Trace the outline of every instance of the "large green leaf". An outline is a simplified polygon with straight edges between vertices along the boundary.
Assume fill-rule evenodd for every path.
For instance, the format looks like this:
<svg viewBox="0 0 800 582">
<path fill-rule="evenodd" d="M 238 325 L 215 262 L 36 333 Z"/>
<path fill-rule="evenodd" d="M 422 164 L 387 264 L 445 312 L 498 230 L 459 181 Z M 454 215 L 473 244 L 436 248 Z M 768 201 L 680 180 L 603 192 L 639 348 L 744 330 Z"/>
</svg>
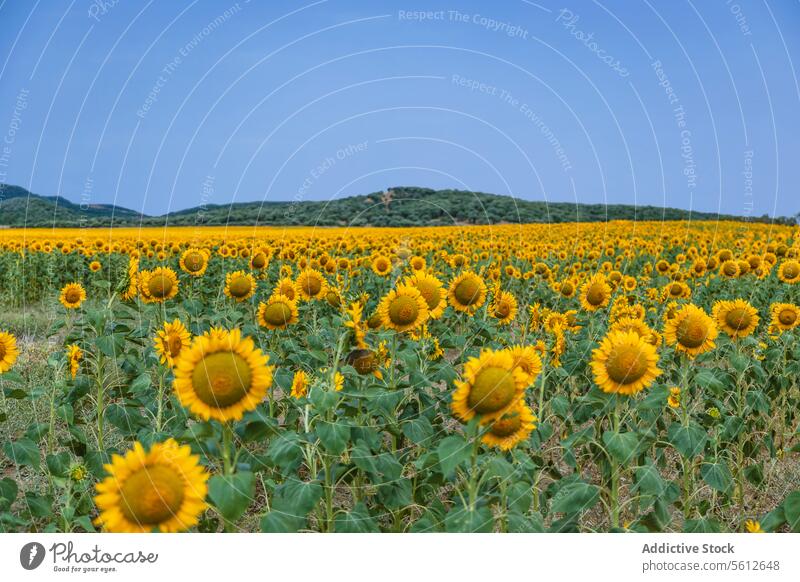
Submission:
<svg viewBox="0 0 800 582">
<path fill-rule="evenodd" d="M 255 485 L 255 475 L 250 472 L 241 472 L 231 475 L 216 475 L 209 480 L 209 497 L 224 518 L 231 522 L 238 520 L 245 512 L 253 500 Z"/>
<path fill-rule="evenodd" d="M 725 493 L 729 492 L 733 484 L 733 477 L 726 463 L 720 462 L 714 462 L 712 463 L 706 462 L 701 464 L 700 469 L 701 476 L 705 482 L 715 490 Z"/>
<path fill-rule="evenodd" d="M 701 427 L 695 423 L 691 423 L 687 426 L 677 423 L 672 423 L 668 430 L 668 441 L 685 457 L 690 458 L 699 455 L 703 450 L 707 437 L 706 431 Z"/>
<path fill-rule="evenodd" d="M 450 477 L 454 474 L 455 470 L 462 462 L 466 462 L 469 458 L 471 453 L 469 445 L 461 436 L 454 435 L 444 438 L 437 447 L 437 451 L 439 459 L 439 465 L 441 473 L 446 477 Z"/>
<path fill-rule="evenodd" d="M 594 485 L 580 481 L 564 485 L 556 494 L 552 501 L 551 510 L 557 513 L 576 514 L 590 509 L 599 501 L 600 495 L 600 489 Z"/>
<path fill-rule="evenodd" d="M 6 441 L 3 445 L 3 449 L 5 453 L 15 464 L 23 466 L 28 465 L 38 469 L 41 461 L 39 449 L 35 442 L 28 438 L 21 438 L 13 441 Z"/>
</svg>

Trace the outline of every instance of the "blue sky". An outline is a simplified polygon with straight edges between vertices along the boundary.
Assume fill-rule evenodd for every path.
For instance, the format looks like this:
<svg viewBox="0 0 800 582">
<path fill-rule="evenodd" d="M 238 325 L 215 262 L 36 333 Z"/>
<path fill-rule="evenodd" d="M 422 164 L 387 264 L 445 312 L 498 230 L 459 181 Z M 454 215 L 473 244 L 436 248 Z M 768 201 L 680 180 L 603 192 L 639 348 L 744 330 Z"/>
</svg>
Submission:
<svg viewBox="0 0 800 582">
<path fill-rule="evenodd" d="M 117 203 L 153 215 L 206 203 L 264 200 L 322 200 L 406 185 L 486 191 L 534 200 L 667 206 L 745 215 L 793 215 L 800 210 L 796 189 L 800 179 L 800 3 L 792 0 L 633 1 L 386 1 L 152 2 L 122 0 L 0 1 L 0 178 L 42 194 L 62 194 L 77 202 Z"/>
</svg>

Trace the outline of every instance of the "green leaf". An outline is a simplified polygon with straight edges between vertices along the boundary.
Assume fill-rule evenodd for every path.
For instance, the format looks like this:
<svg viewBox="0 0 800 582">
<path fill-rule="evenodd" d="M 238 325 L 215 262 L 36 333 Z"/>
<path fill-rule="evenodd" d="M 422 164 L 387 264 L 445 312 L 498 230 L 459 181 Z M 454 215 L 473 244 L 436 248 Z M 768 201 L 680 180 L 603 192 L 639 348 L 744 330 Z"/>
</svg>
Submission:
<svg viewBox="0 0 800 582">
<path fill-rule="evenodd" d="M 305 518 L 317 504 L 323 495 L 323 486 L 317 481 L 307 482 L 296 479 L 290 479 L 276 489 L 276 497 L 273 502 L 273 507 L 278 508 L 282 511 L 296 516 Z"/>
<path fill-rule="evenodd" d="M 335 456 L 341 455 L 346 449 L 350 434 L 350 426 L 339 422 L 329 422 L 318 420 L 315 429 L 315 431 L 322 444 L 328 453 Z"/>
<path fill-rule="evenodd" d="M 462 532 L 471 533 L 489 533 L 493 531 L 494 517 L 490 508 L 485 506 L 476 508 L 471 511 L 466 506 L 458 505 L 448 512 L 445 517 L 445 527 L 447 532 L 454 533 Z"/>
<path fill-rule="evenodd" d="M 40 452 L 35 442 L 27 438 L 22 438 L 15 441 L 6 441 L 3 445 L 3 449 L 6 455 L 14 462 L 18 465 L 29 465 L 38 469 L 40 465 Z"/>
<path fill-rule="evenodd" d="M 276 510 L 272 510 L 265 514 L 260 523 L 262 532 L 267 533 L 295 533 L 302 528 L 305 523 L 305 519 Z"/>
<path fill-rule="evenodd" d="M 600 491 L 598 487 L 581 481 L 566 484 L 557 492 L 552 501 L 551 510 L 557 513 L 576 514 L 587 510 L 591 508 L 599 501 L 600 495 Z"/>
<path fill-rule="evenodd" d="M 686 533 L 721 533 L 721 526 L 716 520 L 703 518 L 704 519 L 686 520 L 683 531 Z"/>
<path fill-rule="evenodd" d="M 636 433 L 630 432 L 621 433 L 610 431 L 603 432 L 603 440 L 607 449 L 613 458 L 618 462 L 622 464 L 630 463 L 636 454 L 638 447 L 638 437 Z"/>
<path fill-rule="evenodd" d="M 668 429 L 668 441 L 685 457 L 690 458 L 699 455 L 703 450 L 707 437 L 706 431 L 695 423 L 691 423 L 687 426 L 673 422 Z"/>
<path fill-rule="evenodd" d="M 722 396 L 725 391 L 725 384 L 720 378 L 720 372 L 708 369 L 700 369 L 694 377 L 695 383 L 717 396 Z"/>
<path fill-rule="evenodd" d="M 65 477 L 69 469 L 70 461 L 70 455 L 66 452 L 59 452 L 61 453 L 47 455 L 46 462 L 47 467 L 51 474 L 58 477 Z"/>
<path fill-rule="evenodd" d="M 6 477 L 1 479 L 0 480 L 0 511 L 8 511 L 10 507 L 16 499 L 19 491 L 16 482 L 10 478 Z"/>
<path fill-rule="evenodd" d="M 784 501 L 783 504 L 784 513 L 786 521 L 792 532 L 800 533 L 800 489 L 789 494 Z"/>
<path fill-rule="evenodd" d="M 440 471 L 446 477 L 450 477 L 454 474 L 455 470 L 462 462 L 466 462 L 470 457 L 470 448 L 468 444 L 461 436 L 454 435 L 445 438 L 438 444 L 437 449 Z"/>
<path fill-rule="evenodd" d="M 268 450 L 267 455 L 270 461 L 281 469 L 283 473 L 288 473 L 292 471 L 300 465 L 302 458 L 303 451 L 300 442 L 300 437 L 294 431 L 287 431 L 271 441 Z"/>
<path fill-rule="evenodd" d="M 105 408 L 105 419 L 111 424 L 120 430 L 123 434 L 130 435 L 135 434 L 139 430 L 149 425 L 147 418 L 140 413 L 137 409 L 126 407 L 116 404 L 111 404 Z"/>
<path fill-rule="evenodd" d="M 366 506 L 363 502 L 358 502 L 350 512 L 336 517 L 334 524 L 335 531 L 338 533 L 377 533 L 379 530 L 378 525 L 370 515 Z"/>
<path fill-rule="evenodd" d="M 255 485 L 255 475 L 250 472 L 241 472 L 230 475 L 215 475 L 209 481 L 209 497 L 225 519 L 233 523 L 240 518 L 253 500 Z"/>
<path fill-rule="evenodd" d="M 421 445 L 430 442 L 434 435 L 434 431 L 429 420 L 425 417 L 421 417 L 408 421 L 402 423 L 402 430 L 404 435 L 415 444 Z"/>
<path fill-rule="evenodd" d="M 712 463 L 702 463 L 700 469 L 701 476 L 705 482 L 715 490 L 725 493 L 729 492 L 733 483 L 733 477 L 726 463 L 719 462 Z"/>
<path fill-rule="evenodd" d="M 52 511 L 53 497 L 49 495 L 40 495 L 33 492 L 27 492 L 25 495 L 26 504 L 28 509 L 33 516 L 42 518 L 51 516 Z"/>
<path fill-rule="evenodd" d="M 640 491 L 644 494 L 656 496 L 661 496 L 664 492 L 666 485 L 657 467 L 656 467 L 649 458 L 644 466 L 635 467 L 634 472 L 636 477 L 636 481 L 633 491 Z"/>
</svg>

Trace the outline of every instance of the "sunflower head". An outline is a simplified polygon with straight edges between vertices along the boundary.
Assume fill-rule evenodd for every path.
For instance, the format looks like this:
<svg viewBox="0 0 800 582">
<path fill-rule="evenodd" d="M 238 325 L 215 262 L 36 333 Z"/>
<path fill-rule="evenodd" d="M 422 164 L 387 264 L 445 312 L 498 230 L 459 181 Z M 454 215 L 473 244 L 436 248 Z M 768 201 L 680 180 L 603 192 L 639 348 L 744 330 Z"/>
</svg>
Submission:
<svg viewBox="0 0 800 582">
<path fill-rule="evenodd" d="M 542 370 L 542 363 L 539 351 L 533 346 L 524 346 L 518 345 L 510 348 L 510 352 L 513 360 L 513 366 L 521 370 L 526 376 L 525 381 L 528 386 L 532 385 Z"/>
<path fill-rule="evenodd" d="M 456 310 L 467 313 L 472 314 L 484 304 L 487 294 L 487 288 L 485 283 L 481 277 L 471 271 L 465 271 L 452 280 L 448 292 L 448 298 L 449 302 Z"/>
<path fill-rule="evenodd" d="M 200 277 L 206 272 L 208 265 L 208 255 L 206 251 L 196 248 L 189 248 L 183 252 L 180 258 L 179 263 L 180 268 L 186 273 L 195 277 Z"/>
<path fill-rule="evenodd" d="M 715 340 L 718 334 L 717 328 L 712 318 L 707 315 L 702 309 L 692 304 L 688 304 L 680 308 L 671 319 L 666 320 L 664 331 L 665 340 L 670 345 L 674 345 L 677 350 L 685 353 L 691 358 L 715 348 Z"/>
<path fill-rule="evenodd" d="M 226 282 L 224 292 L 226 296 L 233 299 L 238 302 L 243 302 L 250 298 L 255 294 L 256 284 L 254 277 L 250 274 L 243 271 L 237 271 L 226 275 Z"/>
<path fill-rule="evenodd" d="M 416 288 L 425 300 L 429 311 L 429 317 L 432 319 L 438 319 L 443 314 L 446 307 L 446 295 L 441 281 L 435 276 L 419 271 L 413 275 L 405 279 L 404 284 L 410 285 Z"/>
<path fill-rule="evenodd" d="M 140 273 L 141 279 L 140 281 L 142 298 L 147 302 L 154 303 L 162 303 L 175 297 L 178 292 L 178 279 L 176 274 L 171 268 L 165 267 L 158 267 L 151 271 L 143 271 Z"/>
<path fill-rule="evenodd" d="M 771 325 L 782 331 L 787 331 L 797 327 L 800 323 L 800 307 L 789 303 L 773 303 L 770 308 L 771 316 Z"/>
<path fill-rule="evenodd" d="M 271 330 L 281 329 L 285 329 L 290 325 L 297 323 L 298 319 L 298 310 L 296 302 L 283 295 L 277 294 L 269 298 L 267 302 L 261 302 L 258 307 L 257 318 L 258 324 Z"/>
<path fill-rule="evenodd" d="M 324 298 L 327 291 L 327 283 L 322 273 L 315 269 L 304 269 L 298 276 L 295 285 L 297 292 L 302 299 L 308 301 L 310 300 Z"/>
<path fill-rule="evenodd" d="M 87 296 L 84 287 L 79 283 L 69 283 L 62 288 L 59 300 L 64 307 L 68 309 L 78 309 L 85 300 Z"/>
<path fill-rule="evenodd" d="M 415 329 L 425 323 L 429 316 L 428 306 L 425 300 L 417 288 L 407 284 L 400 284 L 396 289 L 391 291 L 382 299 L 378 309 L 383 326 L 401 332 Z"/>
<path fill-rule="evenodd" d="M 504 291 L 499 291 L 495 296 L 490 306 L 489 311 L 492 316 L 497 319 L 501 325 L 507 325 L 511 323 L 516 316 L 518 309 L 516 298 L 511 293 Z"/>
<path fill-rule="evenodd" d="M 592 355 L 591 367 L 595 382 L 604 392 L 631 395 L 637 393 L 650 385 L 662 371 L 657 367 L 658 357 L 655 346 L 647 342 L 636 333 L 632 331 L 610 331 Z"/>
<path fill-rule="evenodd" d="M 499 418 L 513 407 L 522 397 L 528 378 L 522 370 L 514 365 L 514 359 L 509 350 L 494 351 L 486 350 L 477 358 L 471 358 L 465 365 L 462 379 L 455 382 L 456 388 L 452 397 L 452 410 L 455 416 L 466 423 L 477 415 L 485 423 Z"/>
<path fill-rule="evenodd" d="M 595 311 L 608 305 L 611 297 L 612 290 L 604 275 L 598 273 L 590 278 L 587 282 L 582 285 L 580 292 L 580 297 L 581 305 L 588 311 Z"/>
<path fill-rule="evenodd" d="M 246 411 L 253 410 L 264 397 L 272 383 L 273 367 L 267 365 L 269 358 L 256 348 L 252 339 L 242 337 L 239 330 L 218 330 L 212 335 L 197 336 L 189 348 L 181 353 L 176 365 L 174 384 L 175 390 L 182 405 L 204 420 L 214 419 L 223 422 L 240 419 Z"/>
<path fill-rule="evenodd" d="M 536 418 L 531 409 L 525 404 L 524 399 L 520 399 L 515 406 L 499 418 L 493 421 L 489 429 L 482 438 L 482 442 L 487 445 L 505 451 L 509 450 L 529 437 L 532 431 L 536 429 Z"/>
<path fill-rule="evenodd" d="M 191 344 L 191 335 L 181 321 L 176 318 L 172 323 L 165 322 L 162 328 L 157 331 L 154 341 L 154 346 L 161 363 L 173 367 L 180 354 Z"/>
<path fill-rule="evenodd" d="M 5 331 L 0 331 L 0 375 L 10 370 L 16 362 L 19 353 L 15 336 Z"/>
<path fill-rule="evenodd" d="M 751 334 L 756 328 L 759 321 L 759 317 L 755 308 L 746 301 L 739 299 L 731 301 L 719 301 L 713 306 L 712 314 L 719 328 L 723 330 L 734 339 L 742 338 Z"/>
<path fill-rule="evenodd" d="M 800 282 L 800 262 L 795 259 L 787 259 L 781 263 L 778 269 L 778 277 L 783 283 L 794 284 Z"/>
<path fill-rule="evenodd" d="M 95 502 L 100 512 L 95 523 L 108 532 L 135 533 L 156 531 L 165 532 L 185 531 L 197 523 L 200 515 L 206 508 L 207 481 L 210 475 L 199 463 L 199 457 L 192 454 L 188 445 L 181 446 L 170 438 L 166 442 L 154 444 L 147 452 L 138 441 L 125 456 L 113 455 L 111 463 L 104 466 L 108 476 L 96 486 Z"/>
<path fill-rule="evenodd" d="M 303 398 L 307 395 L 309 384 L 309 378 L 305 371 L 301 370 L 298 370 L 293 377 L 291 389 L 291 397 L 297 399 Z"/>
</svg>

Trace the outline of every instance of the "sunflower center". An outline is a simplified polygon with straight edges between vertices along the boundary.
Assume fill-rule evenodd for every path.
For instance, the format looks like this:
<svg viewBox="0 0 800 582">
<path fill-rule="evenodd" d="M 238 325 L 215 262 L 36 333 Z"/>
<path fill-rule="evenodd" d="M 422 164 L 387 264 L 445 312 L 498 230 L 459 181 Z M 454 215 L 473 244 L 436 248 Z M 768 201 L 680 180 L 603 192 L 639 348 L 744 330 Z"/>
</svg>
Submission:
<svg viewBox="0 0 800 582">
<path fill-rule="evenodd" d="M 676 283 L 670 286 L 670 295 L 674 297 L 678 297 L 682 295 L 683 291 L 683 290 L 682 286 Z"/>
<path fill-rule="evenodd" d="M 500 410 L 509 404 L 515 396 L 516 388 L 512 372 L 501 367 L 486 367 L 477 374 L 472 385 L 468 399 L 469 406 L 479 414 L 491 413 Z"/>
<path fill-rule="evenodd" d="M 511 307 L 508 302 L 502 301 L 496 305 L 495 309 L 495 313 L 496 317 L 501 318 L 508 317 L 511 311 Z"/>
<path fill-rule="evenodd" d="M 676 337 L 679 343 L 688 348 L 696 348 L 700 346 L 705 342 L 708 332 L 706 325 L 700 320 L 693 318 L 686 318 L 677 326 L 676 333 Z"/>
<path fill-rule="evenodd" d="M 470 277 L 463 280 L 456 286 L 454 294 L 459 303 L 463 305 L 471 305 L 477 302 L 480 296 L 480 286 L 478 281 L 474 278 Z"/>
<path fill-rule="evenodd" d="M 185 258 L 184 263 L 187 269 L 191 272 L 196 272 L 201 270 L 204 265 L 204 257 L 202 253 L 196 252 L 191 253 Z"/>
<path fill-rule="evenodd" d="M 636 346 L 628 345 L 624 345 L 616 348 L 610 355 L 606 364 L 606 369 L 609 376 L 615 383 L 627 385 L 637 381 L 645 375 L 649 367 L 649 363 L 645 353 L 642 349 Z"/>
<path fill-rule="evenodd" d="M 276 302 L 267 306 L 264 312 L 264 317 L 265 321 L 274 326 L 284 326 L 291 320 L 292 314 L 290 306 L 283 302 Z"/>
<path fill-rule="evenodd" d="M 595 306 L 601 305 L 605 301 L 606 297 L 606 293 L 604 288 L 602 284 L 597 283 L 593 283 L 587 291 L 586 295 L 586 299 L 589 304 Z"/>
<path fill-rule="evenodd" d="M 4 343 L 0 342 L 0 361 L 1 361 L 5 358 L 6 354 L 6 348 Z"/>
<path fill-rule="evenodd" d="M 794 324 L 797 319 L 797 313 L 793 310 L 786 309 L 780 312 L 778 316 L 779 321 L 784 325 L 790 325 Z M 2 352 L 0 349 L 0 355 Z M 0 348 L 2 348 L 1 344 Z"/>
<path fill-rule="evenodd" d="M 751 317 L 747 310 L 740 308 L 734 308 L 726 313 L 725 318 L 726 323 L 732 328 L 739 330 L 748 328 L 751 322 Z"/>
<path fill-rule="evenodd" d="M 376 263 L 376 268 L 380 271 L 382 272 L 388 270 L 389 266 L 388 262 L 385 260 L 378 260 Z"/>
<path fill-rule="evenodd" d="M 169 351 L 171 357 L 177 357 L 180 353 L 183 347 L 181 338 L 177 335 L 170 335 L 168 338 L 167 343 Z"/>
<path fill-rule="evenodd" d="M 388 310 L 390 320 L 395 324 L 400 325 L 407 325 L 415 322 L 419 314 L 419 307 L 413 298 L 406 296 L 397 296 L 391 303 Z"/>
<path fill-rule="evenodd" d="M 500 437 L 507 437 L 512 435 L 518 431 L 521 425 L 521 419 L 520 414 L 516 413 L 511 415 L 507 415 L 498 420 L 493 423 L 490 432 L 494 435 Z"/>
<path fill-rule="evenodd" d="M 239 298 L 247 296 L 251 290 L 251 284 L 249 278 L 242 276 L 240 276 L 235 278 L 230 282 L 229 289 L 232 296 Z"/>
<path fill-rule="evenodd" d="M 566 296 L 570 295 L 574 292 L 574 288 L 571 282 L 564 282 L 561 288 L 561 293 Z"/>
<path fill-rule="evenodd" d="M 67 302 L 72 303 L 76 303 L 80 301 L 81 297 L 80 290 L 75 288 L 69 288 L 65 293 L 65 298 Z"/>
<path fill-rule="evenodd" d="M 228 351 L 214 353 L 207 356 L 195 367 L 192 378 L 193 387 L 198 398 L 209 406 L 220 408 L 230 406 L 242 400 L 249 390 L 251 382 L 251 370 L 246 360 L 237 354 Z"/>
<path fill-rule="evenodd" d="M 140 469 L 127 478 L 121 488 L 121 511 L 129 521 L 143 525 L 156 525 L 168 520 L 177 514 L 180 509 L 184 499 L 184 483 L 182 477 L 174 470 L 162 465 L 155 465 Z"/>
<path fill-rule="evenodd" d="M 148 289 L 151 296 L 158 298 L 163 298 L 169 295 L 173 288 L 173 281 L 167 276 L 159 274 L 152 277 L 149 282 Z"/>
<path fill-rule="evenodd" d="M 266 265 L 266 257 L 264 253 L 258 253 L 253 257 L 252 262 L 252 266 L 257 269 L 263 269 Z"/>
<path fill-rule="evenodd" d="M 306 277 L 302 287 L 306 293 L 310 296 L 315 296 L 321 292 L 322 286 L 322 282 L 316 277 L 310 276 Z"/>
</svg>

